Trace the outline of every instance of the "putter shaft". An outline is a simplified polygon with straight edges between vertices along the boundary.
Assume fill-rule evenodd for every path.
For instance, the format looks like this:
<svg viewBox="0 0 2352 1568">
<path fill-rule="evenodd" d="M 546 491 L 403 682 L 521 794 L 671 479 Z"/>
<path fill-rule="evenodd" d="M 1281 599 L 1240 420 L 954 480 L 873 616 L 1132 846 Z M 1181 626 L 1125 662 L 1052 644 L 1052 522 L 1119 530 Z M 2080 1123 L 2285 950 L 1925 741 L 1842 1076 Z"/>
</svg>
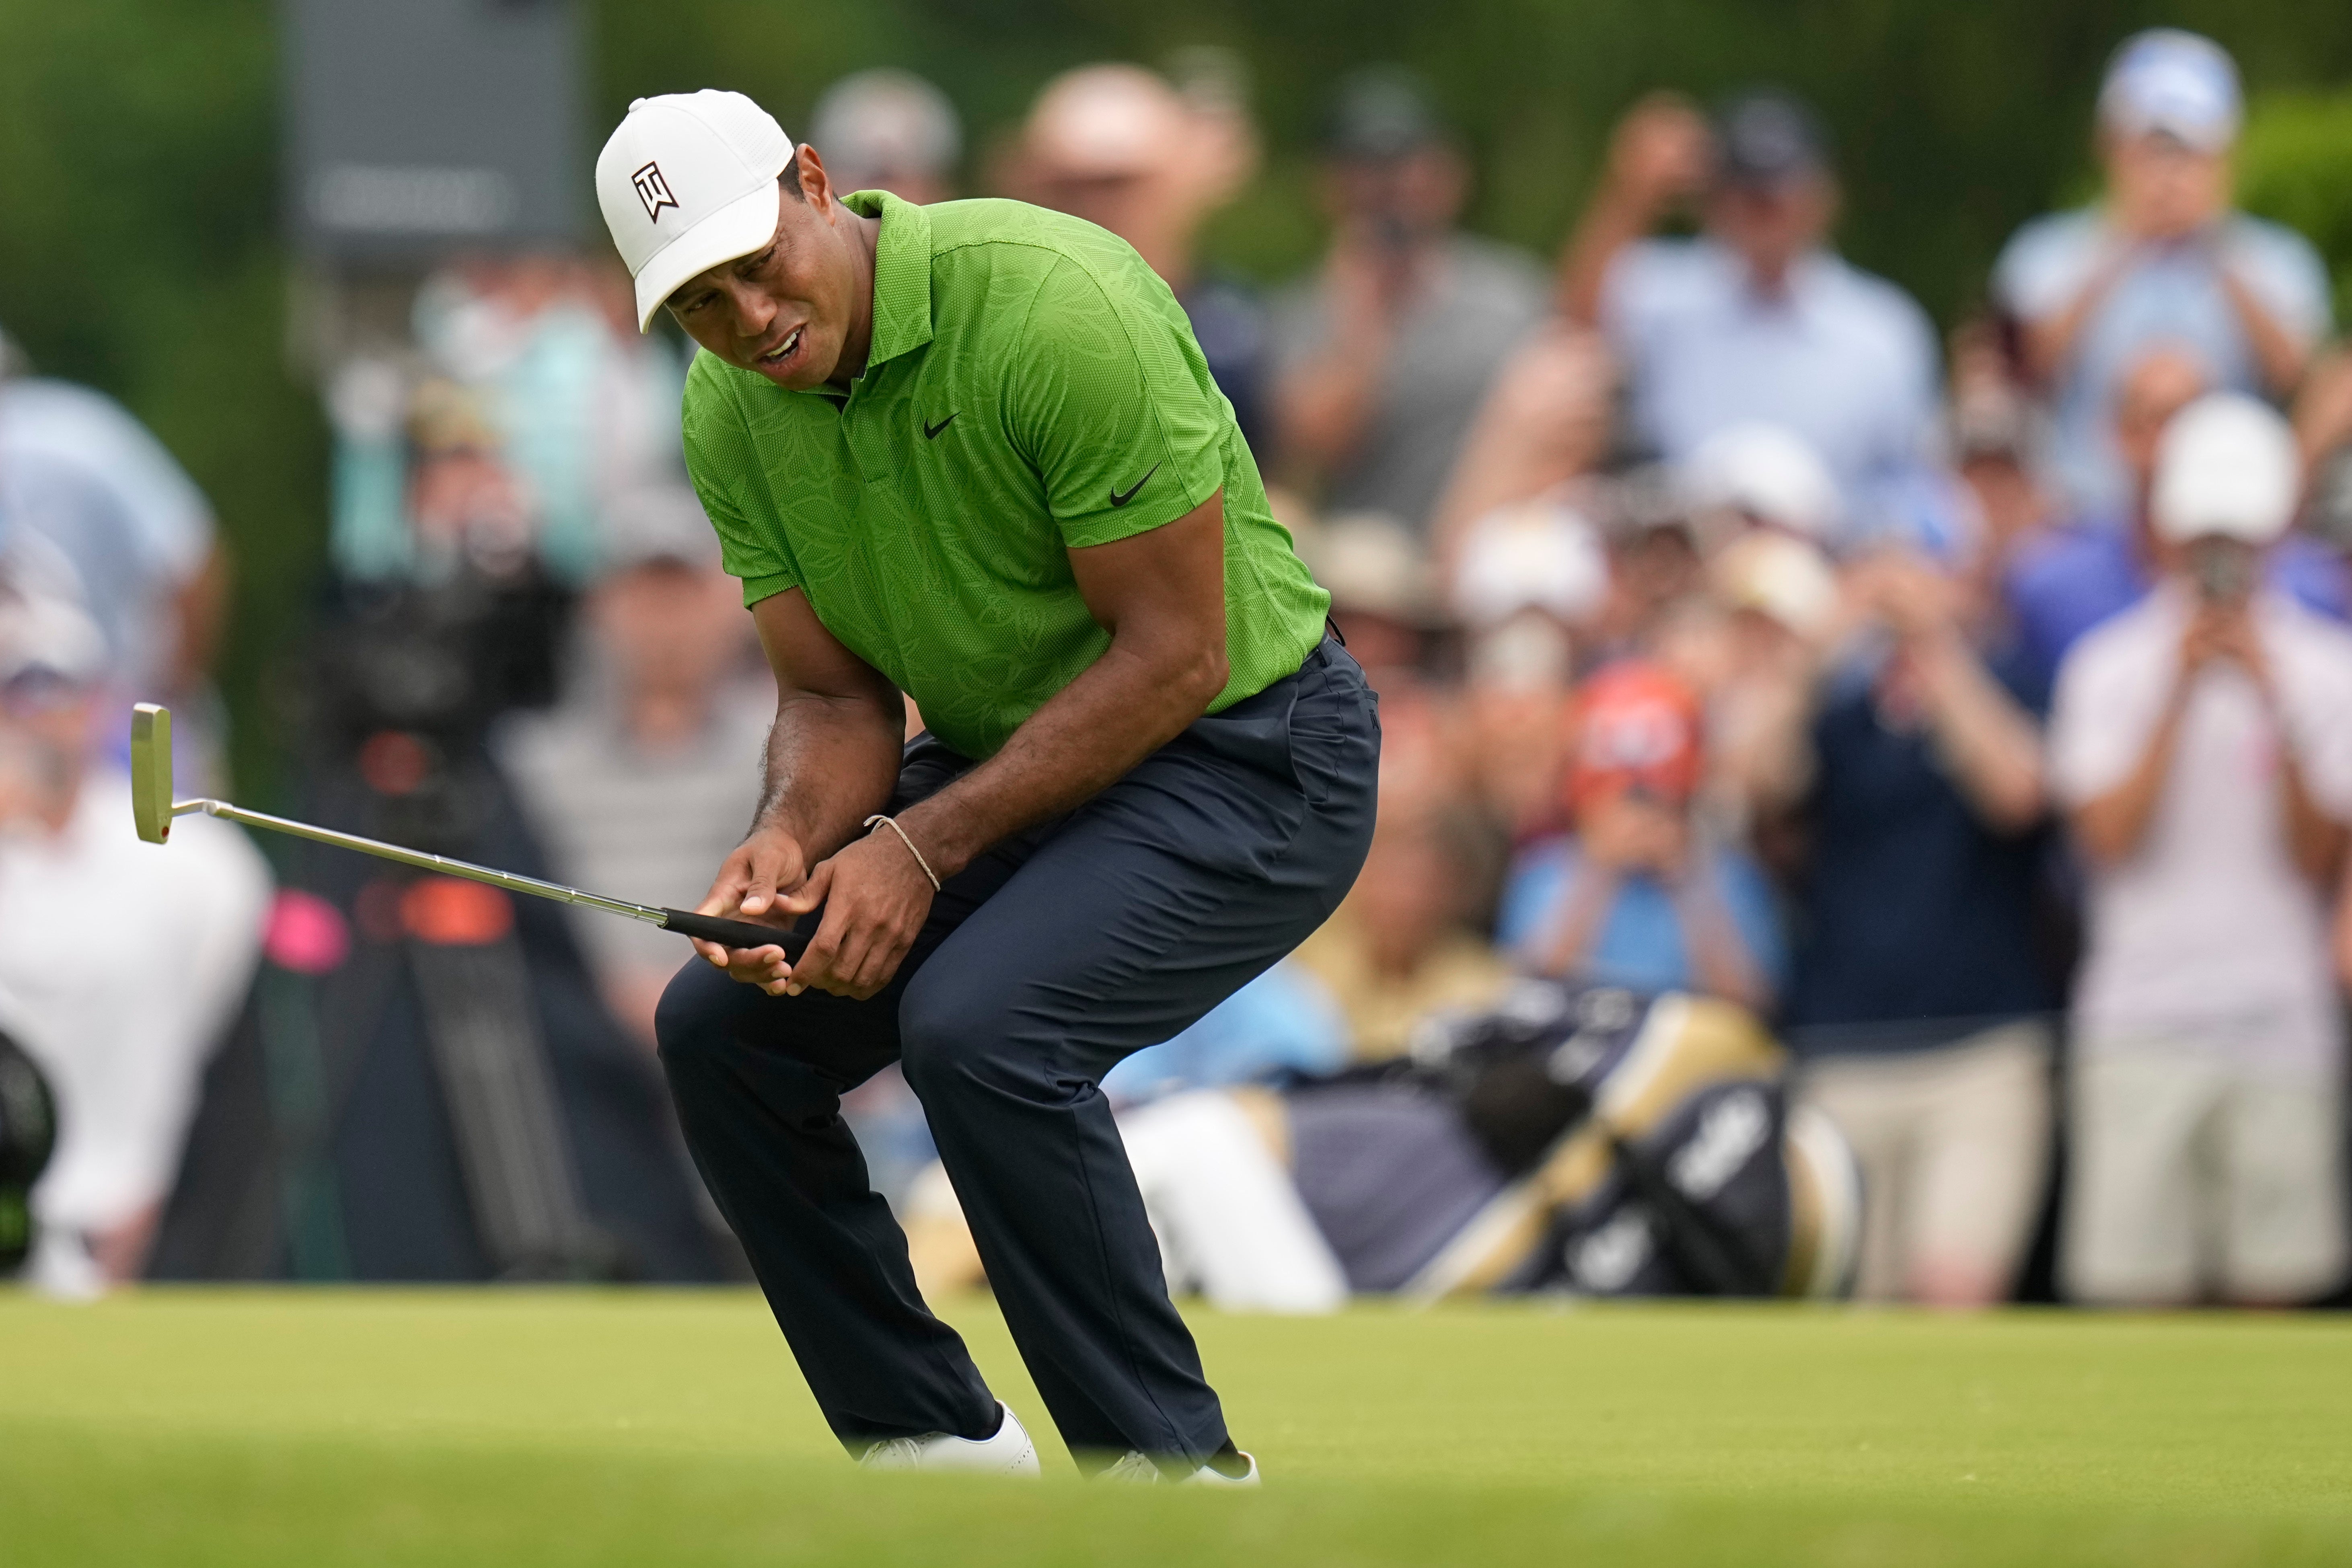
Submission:
<svg viewBox="0 0 2352 1568">
<path fill-rule="evenodd" d="M 594 909 L 664 926 L 674 911 L 610 898 L 560 884 L 352 835 L 250 810 L 217 799 L 201 798 L 173 802 L 170 815 L 176 816 L 197 812 L 373 856 L 417 868 L 480 882 L 514 892 Z"/>
</svg>

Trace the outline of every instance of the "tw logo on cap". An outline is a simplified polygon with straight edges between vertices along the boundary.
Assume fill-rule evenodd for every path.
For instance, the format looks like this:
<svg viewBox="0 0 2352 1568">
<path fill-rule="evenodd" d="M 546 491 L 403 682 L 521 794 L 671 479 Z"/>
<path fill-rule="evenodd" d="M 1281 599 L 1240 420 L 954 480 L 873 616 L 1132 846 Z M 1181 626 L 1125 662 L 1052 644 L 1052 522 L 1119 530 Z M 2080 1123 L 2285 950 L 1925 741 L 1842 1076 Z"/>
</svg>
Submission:
<svg viewBox="0 0 2352 1568">
<path fill-rule="evenodd" d="M 649 162 L 633 173 L 632 183 L 650 221 L 657 223 L 660 212 L 664 207 L 678 209 L 680 205 L 671 192 L 656 163 Z"/>
</svg>

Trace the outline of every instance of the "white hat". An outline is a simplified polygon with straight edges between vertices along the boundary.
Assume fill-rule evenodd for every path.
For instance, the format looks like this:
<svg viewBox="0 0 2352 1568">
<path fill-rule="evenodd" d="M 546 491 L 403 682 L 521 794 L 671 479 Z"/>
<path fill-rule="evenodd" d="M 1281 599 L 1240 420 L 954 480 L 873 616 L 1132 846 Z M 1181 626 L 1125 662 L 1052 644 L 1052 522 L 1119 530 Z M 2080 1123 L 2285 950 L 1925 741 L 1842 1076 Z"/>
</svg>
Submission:
<svg viewBox="0 0 2352 1568">
<path fill-rule="evenodd" d="M 1727 427 L 1704 440 L 1683 466 L 1681 477 L 1691 506 L 1697 510 L 1726 510 L 1740 511 L 1807 537 L 1821 539 L 1831 535 L 1840 521 L 1841 505 L 1836 482 L 1810 445 L 1782 426 L 1753 421 Z"/>
<path fill-rule="evenodd" d="M 1603 606 L 1611 583 L 1606 555 L 1597 531 L 1577 510 L 1558 501 L 1540 500 L 1500 508 L 1481 517 L 1471 528 L 1463 548 L 1454 586 L 1454 607 L 1462 620 L 1477 628 L 1496 626 L 1528 609 L 1540 610 L 1570 626 L 1585 624 Z"/>
<path fill-rule="evenodd" d="M 641 331 L 671 292 L 700 271 L 762 248 L 774 234 L 779 216 L 778 177 L 793 156 L 794 145 L 773 118 L 742 94 L 707 89 L 636 100 L 599 155 L 594 174 L 598 201 L 615 247 L 633 275 Z"/>
<path fill-rule="evenodd" d="M 1375 615 L 1410 626 L 1426 626 L 1437 619 L 1428 557 L 1418 537 L 1402 522 L 1387 513 L 1367 511 L 1332 516 L 1302 545 L 1314 577 L 1331 595 L 1335 612 Z"/>
<path fill-rule="evenodd" d="M 2216 535 L 2263 546 L 2286 532 L 2300 496 L 2301 465 L 2294 434 L 2286 420 L 2269 405 L 2242 394 L 2217 393 L 2199 398 L 2167 425 L 2159 442 L 2150 506 L 2158 535 L 2175 543 Z"/>
<path fill-rule="evenodd" d="M 1732 541 L 1709 563 L 1710 579 L 1717 596 L 1731 609 L 1755 611 L 1801 637 L 1813 637 L 1827 630 L 1835 616 L 1839 600 L 1838 582 L 1826 556 L 1815 545 L 1781 532 L 1757 530 Z"/>
<path fill-rule="evenodd" d="M 65 598 L 38 594 L 24 594 L 0 584 L 0 682 L 35 672 L 45 672 L 77 686 L 87 686 L 103 678 L 108 667 L 108 650 L 103 633 L 80 607 Z"/>
<path fill-rule="evenodd" d="M 2174 28 L 2153 28 L 2135 35 L 2119 47 L 2108 68 L 2099 100 L 2099 116 L 2109 128 L 2129 137 L 2160 132 L 2200 152 L 2219 152 L 2232 143 L 2239 131 L 2242 114 L 2241 89 L 2234 61 L 2220 45 L 2202 36 Z"/>
</svg>

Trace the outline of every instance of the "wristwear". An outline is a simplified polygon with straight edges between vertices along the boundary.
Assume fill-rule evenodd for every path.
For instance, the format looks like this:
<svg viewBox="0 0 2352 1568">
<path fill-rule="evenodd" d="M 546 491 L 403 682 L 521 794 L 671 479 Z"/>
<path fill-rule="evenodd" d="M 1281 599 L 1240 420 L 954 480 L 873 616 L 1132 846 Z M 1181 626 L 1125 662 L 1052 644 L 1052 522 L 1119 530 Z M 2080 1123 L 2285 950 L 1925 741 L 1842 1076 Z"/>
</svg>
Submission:
<svg viewBox="0 0 2352 1568">
<path fill-rule="evenodd" d="M 870 830 L 877 823 L 887 825 L 902 841 L 937 892 L 941 890 L 941 882 L 924 857 L 903 829 L 891 816 L 877 814 L 866 819 L 863 826 Z"/>
</svg>

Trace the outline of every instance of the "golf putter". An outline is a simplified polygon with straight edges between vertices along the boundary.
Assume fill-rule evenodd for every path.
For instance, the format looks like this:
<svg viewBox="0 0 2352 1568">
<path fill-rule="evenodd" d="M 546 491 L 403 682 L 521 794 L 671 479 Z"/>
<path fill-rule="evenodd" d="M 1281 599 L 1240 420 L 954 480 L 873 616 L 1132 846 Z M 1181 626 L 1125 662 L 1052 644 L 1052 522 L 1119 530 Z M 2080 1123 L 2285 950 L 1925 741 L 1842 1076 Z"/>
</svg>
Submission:
<svg viewBox="0 0 2352 1568">
<path fill-rule="evenodd" d="M 150 844 L 165 845 L 174 817 L 198 813 L 351 850 L 423 869 L 476 881 L 513 892 L 623 916 L 738 950 L 778 945 L 795 962 L 805 949 L 808 935 L 760 924 L 612 899 L 574 888 L 248 810 L 215 799 L 174 800 L 170 712 L 157 704 L 141 703 L 133 708 L 131 757 L 134 818 L 138 837 Z"/>
</svg>

